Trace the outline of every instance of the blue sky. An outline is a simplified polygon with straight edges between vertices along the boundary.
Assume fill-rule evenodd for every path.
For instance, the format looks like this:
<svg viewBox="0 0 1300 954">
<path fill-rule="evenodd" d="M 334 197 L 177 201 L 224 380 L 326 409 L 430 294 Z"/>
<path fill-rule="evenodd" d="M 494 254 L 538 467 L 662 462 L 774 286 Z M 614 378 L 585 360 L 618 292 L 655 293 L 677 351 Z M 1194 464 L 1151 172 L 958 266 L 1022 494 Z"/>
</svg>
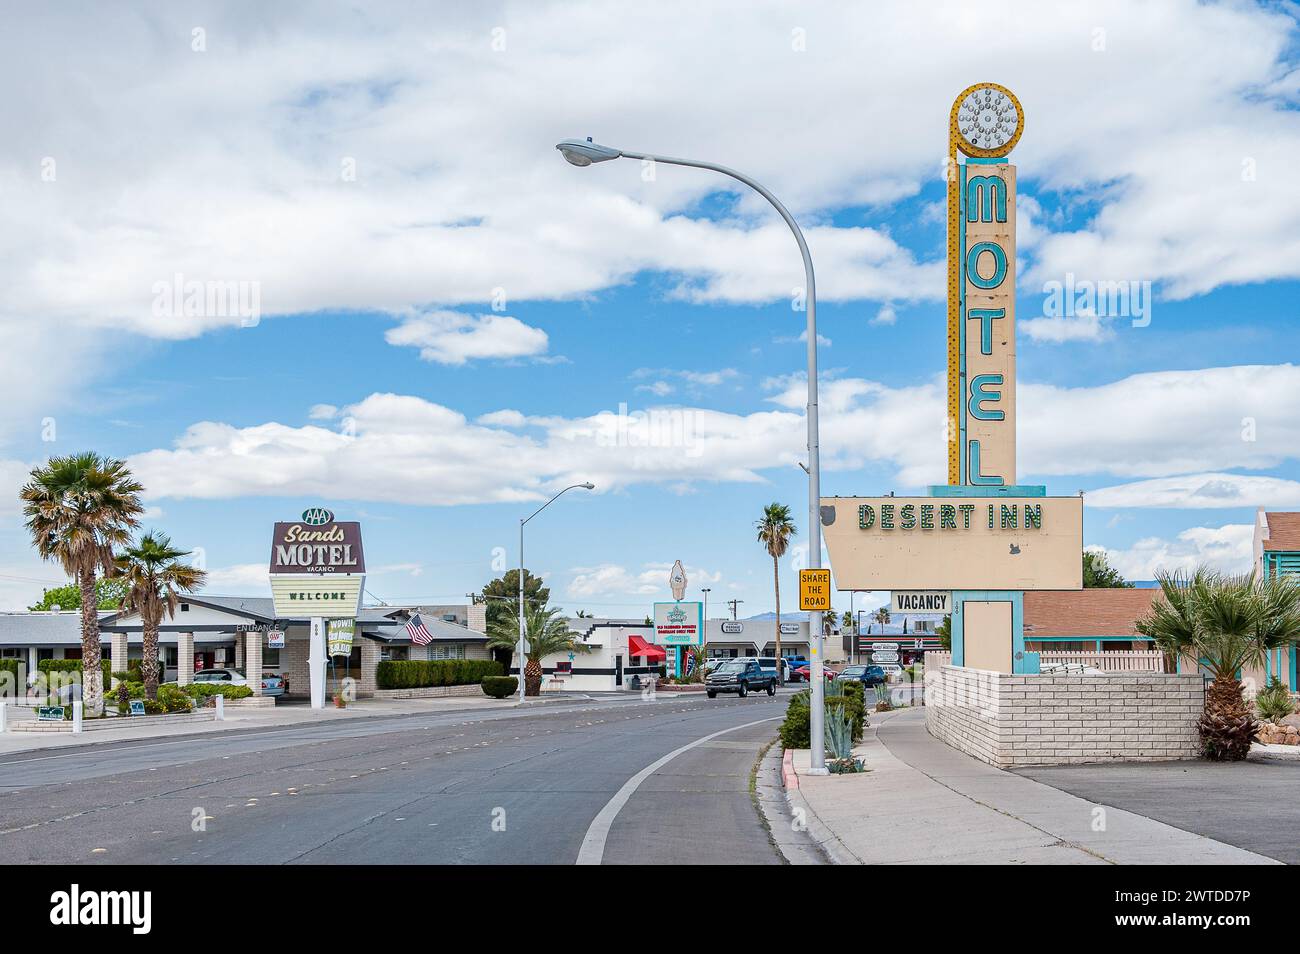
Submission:
<svg viewBox="0 0 1300 954">
<path fill-rule="evenodd" d="M 874 25 L 835 6 L 660 7 L 613 15 L 577 5 L 509 4 L 401 15 L 333 7 L 147 6 L 127 17 L 80 11 L 99 28 L 67 39 L 67 12 L 40 11 L 1 44 L 35 101 L 4 104 L 10 140 L 0 148 L 0 193 L 9 196 L 2 238 L 0 476 L 12 501 L 27 469 L 52 454 L 91 448 L 128 459 L 150 488 L 148 524 L 201 551 L 215 593 L 263 593 L 270 524 L 318 503 L 363 521 L 372 593 L 390 601 L 454 601 L 516 562 L 517 519 L 566 482 L 593 479 L 597 493 L 572 492 L 529 527 L 529 560 L 565 608 L 638 617 L 667 592 L 667 568 L 678 558 L 716 606 L 739 597 L 744 615 L 772 609 L 772 564 L 754 540 L 753 523 L 764 503 L 784 501 L 806 525 L 802 438 L 803 315 L 789 304 L 801 272 L 789 233 L 761 204 L 703 172 L 622 161 L 580 170 L 563 164 L 552 143 L 576 135 L 743 167 L 785 197 L 808 232 L 821 289 L 824 493 L 848 495 L 916 490 L 942 479 L 941 405 L 945 326 L 941 163 L 947 110 L 962 87 L 984 78 L 1009 85 L 1026 105 L 1026 132 L 1012 159 L 1019 166 L 1018 357 L 1021 482 L 1046 483 L 1052 493 L 1086 492 L 1085 539 L 1132 577 L 1203 561 L 1245 569 L 1254 507 L 1300 508 L 1300 313 L 1300 202 L 1291 171 L 1300 136 L 1294 7 L 1164 3 L 1144 7 L 989 4 L 978 18 L 942 4 L 884 4 Z M 1152 283 L 1150 326 L 1104 317 L 1043 324 L 1045 283 L 1065 276 Z M 155 286 L 177 274 L 202 283 L 258 283 L 260 318 L 159 311 Z M 0 605 L 19 608 L 62 575 L 34 558 L 13 505 L 0 512 Z M 661 413 L 677 431 L 662 447 L 611 446 L 609 423 L 620 407 Z M 783 561 L 783 601 L 792 603 L 798 552 Z"/>
</svg>

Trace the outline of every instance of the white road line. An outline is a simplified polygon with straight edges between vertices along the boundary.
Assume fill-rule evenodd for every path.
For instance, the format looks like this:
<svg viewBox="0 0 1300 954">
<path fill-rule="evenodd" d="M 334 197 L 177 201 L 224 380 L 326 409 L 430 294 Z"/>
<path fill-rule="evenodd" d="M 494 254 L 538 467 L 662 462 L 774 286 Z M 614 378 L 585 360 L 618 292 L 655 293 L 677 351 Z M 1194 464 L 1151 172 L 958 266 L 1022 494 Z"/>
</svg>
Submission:
<svg viewBox="0 0 1300 954">
<path fill-rule="evenodd" d="M 772 717 L 721 730 L 691 742 L 663 756 L 640 771 L 626 782 L 594 818 L 585 835 L 575 863 L 579 865 L 598 865 L 602 863 L 607 839 L 613 823 L 621 810 L 645 779 L 653 774 L 676 757 L 719 736 L 772 721 L 776 721 L 783 717 Z"/>
</svg>

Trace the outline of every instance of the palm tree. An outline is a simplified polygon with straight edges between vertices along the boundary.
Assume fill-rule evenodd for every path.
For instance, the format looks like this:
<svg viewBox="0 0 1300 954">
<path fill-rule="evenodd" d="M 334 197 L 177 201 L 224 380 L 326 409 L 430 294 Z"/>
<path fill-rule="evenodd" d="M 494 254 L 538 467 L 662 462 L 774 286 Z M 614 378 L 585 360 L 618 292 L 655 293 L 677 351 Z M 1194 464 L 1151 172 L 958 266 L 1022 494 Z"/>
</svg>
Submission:
<svg viewBox="0 0 1300 954">
<path fill-rule="evenodd" d="M 872 619 L 881 626 L 881 634 L 883 635 L 885 631 L 884 626 L 890 622 L 891 616 L 889 609 L 884 606 L 880 606 L 872 615 Z"/>
<path fill-rule="evenodd" d="M 522 669 L 526 696 L 539 696 L 543 673 L 542 660 L 545 656 L 563 652 L 590 653 L 590 647 L 578 641 L 564 619 L 559 617 L 560 609 L 532 605 L 527 605 L 524 612 L 525 631 L 528 647 L 525 657 L 526 662 Z M 518 605 L 513 603 L 501 618 L 489 624 L 487 648 L 517 651 L 519 631 Z"/>
<path fill-rule="evenodd" d="M 1137 621 L 1136 631 L 1151 638 L 1169 657 L 1191 656 L 1207 669 L 1212 678 L 1198 726 L 1205 755 L 1212 760 L 1235 761 L 1247 758 L 1256 724 L 1243 696 L 1239 673 L 1243 668 L 1261 666 L 1269 652 L 1300 641 L 1300 582 L 1286 576 L 1260 581 L 1254 575 L 1226 576 L 1202 567 L 1190 576 L 1180 571 L 1156 573 L 1162 593 L 1147 616 Z"/>
<path fill-rule="evenodd" d="M 146 696 L 155 700 L 159 681 L 158 646 L 159 626 L 163 616 L 174 617 L 180 595 L 193 592 L 201 587 L 206 579 L 206 572 L 179 560 L 190 552 L 182 551 L 172 545 L 168 536 L 150 531 L 143 535 L 135 546 L 129 547 L 116 561 L 117 571 L 124 579 L 127 589 L 120 606 L 122 613 L 139 612 L 143 631 L 143 657 L 142 672 Z"/>
<path fill-rule="evenodd" d="M 88 452 L 69 456 L 51 458 L 45 466 L 34 468 L 20 492 L 26 525 L 41 558 L 58 562 L 69 576 L 75 579 L 81 590 L 83 697 L 88 712 L 101 712 L 103 691 L 95 575 L 101 568 L 107 577 L 115 574 L 114 548 L 129 542 L 131 533 L 143 511 L 139 496 L 143 489 L 122 461 Z"/>
<path fill-rule="evenodd" d="M 764 508 L 762 519 L 756 522 L 757 537 L 773 560 L 776 614 L 776 626 L 775 651 L 778 661 L 777 669 L 778 681 L 782 682 L 782 667 L 779 661 L 781 657 L 781 624 L 779 582 L 779 560 L 787 551 L 790 540 L 797 532 L 788 506 L 773 502 Z"/>
</svg>

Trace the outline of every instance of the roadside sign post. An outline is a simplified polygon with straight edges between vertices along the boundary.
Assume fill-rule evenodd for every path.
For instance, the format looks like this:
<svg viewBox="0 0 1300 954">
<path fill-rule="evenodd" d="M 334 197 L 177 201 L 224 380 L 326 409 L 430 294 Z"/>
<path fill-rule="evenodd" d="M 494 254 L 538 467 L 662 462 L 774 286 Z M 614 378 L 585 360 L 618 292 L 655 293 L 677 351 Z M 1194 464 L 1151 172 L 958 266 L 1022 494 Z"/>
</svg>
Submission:
<svg viewBox="0 0 1300 954">
<path fill-rule="evenodd" d="M 73 716 L 73 733 L 81 733 L 83 728 L 82 722 L 83 718 L 83 703 L 79 699 L 72 702 Z"/>
<path fill-rule="evenodd" d="M 810 730 L 810 773 L 815 774 L 827 774 L 824 753 L 824 699 L 823 642 L 821 629 L 822 613 L 831 609 L 831 578 L 829 568 L 809 568 L 800 570 L 799 579 L 800 609 L 809 613 L 810 635 L 810 659 L 809 675 L 811 683 Z M 812 534 L 820 549 L 820 532 Z"/>
</svg>

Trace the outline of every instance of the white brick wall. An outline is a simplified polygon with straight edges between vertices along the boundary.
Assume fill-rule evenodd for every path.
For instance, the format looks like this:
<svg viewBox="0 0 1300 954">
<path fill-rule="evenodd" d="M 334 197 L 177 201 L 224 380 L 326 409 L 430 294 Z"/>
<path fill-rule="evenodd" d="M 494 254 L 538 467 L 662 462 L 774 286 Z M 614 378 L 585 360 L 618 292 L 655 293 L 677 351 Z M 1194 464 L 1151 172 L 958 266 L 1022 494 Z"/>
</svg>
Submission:
<svg viewBox="0 0 1300 954">
<path fill-rule="evenodd" d="M 1015 675 L 950 666 L 926 668 L 926 721 L 928 732 L 967 754 L 999 767 L 1106 761 L 1141 761 L 1195 758 L 1201 753 L 1196 725 L 1203 707 L 1203 684 L 1200 674 L 1114 673 L 1103 676 Z"/>
</svg>

